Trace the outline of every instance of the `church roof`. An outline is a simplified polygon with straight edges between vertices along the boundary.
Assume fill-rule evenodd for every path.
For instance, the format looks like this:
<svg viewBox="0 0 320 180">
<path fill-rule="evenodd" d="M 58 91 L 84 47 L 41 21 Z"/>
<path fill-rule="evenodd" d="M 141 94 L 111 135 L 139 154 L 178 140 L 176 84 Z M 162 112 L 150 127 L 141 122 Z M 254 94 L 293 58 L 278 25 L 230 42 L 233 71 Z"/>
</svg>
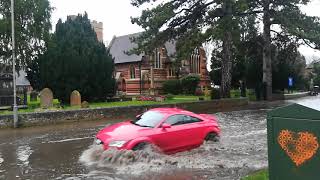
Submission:
<svg viewBox="0 0 320 180">
<path fill-rule="evenodd" d="M 143 53 L 139 55 L 133 54 L 128 55 L 127 51 L 128 52 L 132 49 L 137 47 L 138 45 L 135 43 L 131 42 L 131 38 L 136 37 L 137 37 L 142 33 L 134 33 L 136 34 L 132 34 L 116 37 L 114 38 L 110 44 L 109 49 L 110 47 L 110 52 L 114 59 L 115 64 L 127 63 L 134 62 L 138 62 L 142 60 Z M 176 52 L 176 48 L 175 41 L 169 41 L 164 44 L 167 51 L 169 57 L 173 57 L 174 56 Z"/>
</svg>

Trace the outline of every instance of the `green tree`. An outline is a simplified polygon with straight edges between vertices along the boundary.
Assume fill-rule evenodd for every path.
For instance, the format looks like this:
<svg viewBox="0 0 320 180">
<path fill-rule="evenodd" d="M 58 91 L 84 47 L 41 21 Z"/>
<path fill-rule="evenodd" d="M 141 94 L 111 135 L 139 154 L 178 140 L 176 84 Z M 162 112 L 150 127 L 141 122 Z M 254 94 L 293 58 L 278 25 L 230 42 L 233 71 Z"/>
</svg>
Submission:
<svg viewBox="0 0 320 180">
<path fill-rule="evenodd" d="M 55 96 L 64 103 L 68 103 L 70 94 L 74 90 L 78 90 L 81 94 L 84 100 L 91 101 L 97 101 L 104 100 L 108 93 L 113 93 L 114 87 L 114 80 L 112 76 L 114 68 L 113 59 L 105 47 L 103 43 L 99 42 L 88 18 L 87 14 L 83 15 L 78 15 L 75 19 L 68 17 L 65 23 L 59 20 L 56 26 L 56 30 L 48 44 L 47 51 L 36 60 L 33 64 L 29 66 L 28 77 L 32 77 L 30 83 L 39 89 L 46 87 L 52 88 Z"/>
<path fill-rule="evenodd" d="M 298 50 L 299 45 L 297 42 L 293 41 L 287 37 L 281 36 L 277 38 L 273 44 L 272 52 L 273 56 L 272 61 L 272 71 L 274 78 L 272 78 L 273 91 L 278 90 L 284 91 L 283 90 L 288 88 L 288 77 L 292 77 L 294 80 L 294 84 L 293 88 L 298 89 L 305 89 L 306 87 L 305 71 L 306 65 L 306 61 L 304 57 L 300 54 Z"/>
<path fill-rule="evenodd" d="M 319 86 L 320 84 L 320 63 L 317 63 L 315 64 L 314 65 L 313 71 L 314 75 L 314 85 L 315 85 Z"/>
<path fill-rule="evenodd" d="M 314 48 L 319 48 L 320 42 L 320 22 L 318 17 L 308 16 L 300 11 L 300 6 L 308 4 L 312 0 L 258 0 L 255 9 L 263 10 L 263 25 L 264 23 L 263 36 L 264 42 L 263 49 L 263 82 L 266 86 L 266 90 L 267 100 L 272 98 L 272 45 L 272 37 L 271 33 L 273 32 L 278 33 L 272 29 L 272 25 L 278 25 L 281 29 L 283 35 L 301 40 L 304 43 Z"/>
<path fill-rule="evenodd" d="M 256 15 L 254 14 L 252 15 L 248 15 L 244 17 L 240 17 L 238 21 L 239 25 L 238 31 L 234 31 L 234 45 L 232 49 L 232 55 L 233 59 L 232 64 L 232 76 L 231 87 L 235 88 L 239 87 L 239 80 L 245 81 L 247 85 L 251 88 L 255 88 L 258 82 L 262 81 L 262 75 L 259 73 L 262 72 L 262 55 L 261 51 L 262 47 L 262 39 L 259 35 L 258 29 L 256 25 Z M 211 78 L 215 84 L 220 85 L 221 73 L 222 52 L 222 48 L 221 44 L 216 44 L 214 49 L 212 53 L 211 62 L 212 62 L 211 67 L 212 71 L 210 73 Z"/>
<path fill-rule="evenodd" d="M 51 25 L 50 21 L 52 9 L 48 0 L 15 0 L 15 16 L 16 48 L 16 64 L 17 68 L 26 67 L 26 65 L 33 61 L 39 54 L 43 53 L 44 50 L 49 37 L 49 30 L 51 29 Z M 12 49 L 11 45 L 11 4 L 10 0 L 0 0 L 0 63 L 10 64 L 11 60 Z"/>
<path fill-rule="evenodd" d="M 248 12 L 251 1 L 242 0 L 238 1 L 234 0 L 201 0 L 179 1 L 171 0 L 167 1 L 155 0 L 151 1 L 147 0 L 131 0 L 132 4 L 138 7 L 144 4 L 155 2 L 160 4 L 153 8 L 144 10 L 139 18 L 132 18 L 132 22 L 140 26 L 146 30 L 140 37 L 133 39 L 139 45 L 134 51 L 138 53 L 145 52 L 151 52 L 154 48 L 163 44 L 167 41 L 173 39 L 177 39 L 177 59 L 180 60 L 188 58 L 193 48 L 201 46 L 204 42 L 215 41 L 220 41 L 222 44 L 222 53 L 221 70 L 223 75 L 221 78 L 221 83 L 222 97 L 230 97 L 232 60 L 232 48 L 234 45 L 234 35 L 238 28 L 238 17 L 245 16 L 256 12 Z"/>
</svg>

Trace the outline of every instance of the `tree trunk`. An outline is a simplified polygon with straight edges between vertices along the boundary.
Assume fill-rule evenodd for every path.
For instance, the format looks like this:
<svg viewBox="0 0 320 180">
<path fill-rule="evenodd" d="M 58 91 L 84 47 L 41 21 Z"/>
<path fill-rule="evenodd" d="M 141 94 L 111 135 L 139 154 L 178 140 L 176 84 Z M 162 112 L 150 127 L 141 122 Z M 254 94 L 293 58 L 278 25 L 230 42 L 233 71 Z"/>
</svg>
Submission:
<svg viewBox="0 0 320 180">
<path fill-rule="evenodd" d="M 226 0 L 224 5 L 225 11 L 225 21 L 224 28 L 225 30 L 223 38 L 223 57 L 221 67 L 222 74 L 221 75 L 221 92 L 222 98 L 230 98 L 231 82 L 232 76 L 231 72 L 232 68 L 232 54 L 231 50 L 232 46 L 232 35 L 231 30 L 229 26 L 232 20 L 232 9 L 231 2 L 230 0 Z"/>
<path fill-rule="evenodd" d="M 263 3 L 263 9 L 264 7 L 263 14 L 264 12 L 263 19 L 264 26 L 263 37 L 264 41 L 263 48 L 263 84 L 265 95 L 265 100 L 272 100 L 272 72 L 271 53 L 271 33 L 270 35 L 271 22 L 270 17 L 271 19 L 270 12 L 270 0 L 264 0 Z"/>
<path fill-rule="evenodd" d="M 222 98 L 230 98 L 231 82 L 232 75 L 231 72 L 232 66 L 232 62 L 231 58 L 232 58 L 231 52 L 232 40 L 232 36 L 230 31 L 226 31 L 224 35 L 223 46 L 223 58 L 221 66 L 222 66 L 222 71 L 221 88 L 221 92 Z"/>
</svg>

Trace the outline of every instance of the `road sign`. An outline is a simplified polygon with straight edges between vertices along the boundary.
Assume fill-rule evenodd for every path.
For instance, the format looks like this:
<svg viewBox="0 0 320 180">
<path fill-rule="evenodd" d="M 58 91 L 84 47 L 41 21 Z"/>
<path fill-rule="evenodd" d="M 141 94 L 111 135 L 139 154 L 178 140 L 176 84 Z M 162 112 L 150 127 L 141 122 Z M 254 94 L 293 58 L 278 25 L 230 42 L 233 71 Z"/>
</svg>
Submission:
<svg viewBox="0 0 320 180">
<path fill-rule="evenodd" d="M 293 78 L 291 77 L 288 78 L 288 83 L 289 87 L 292 87 L 293 85 Z"/>
</svg>

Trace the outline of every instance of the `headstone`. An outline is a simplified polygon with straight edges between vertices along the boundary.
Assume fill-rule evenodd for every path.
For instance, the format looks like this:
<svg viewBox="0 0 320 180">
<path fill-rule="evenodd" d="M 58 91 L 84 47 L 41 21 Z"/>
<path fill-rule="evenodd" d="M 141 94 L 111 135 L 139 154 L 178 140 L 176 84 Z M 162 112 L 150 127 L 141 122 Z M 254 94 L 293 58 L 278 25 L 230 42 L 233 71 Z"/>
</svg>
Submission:
<svg viewBox="0 0 320 180">
<path fill-rule="evenodd" d="M 70 100 L 70 105 L 73 106 L 81 106 L 81 97 L 80 93 L 76 90 L 75 90 L 71 93 Z"/>
<path fill-rule="evenodd" d="M 81 104 L 81 108 L 89 108 L 89 103 L 87 101 L 83 101 Z"/>
<path fill-rule="evenodd" d="M 45 109 L 53 107 L 53 95 L 52 91 L 48 88 L 43 89 L 40 93 L 40 104 L 41 108 L 47 108 Z"/>
<path fill-rule="evenodd" d="M 206 97 L 210 97 L 211 91 L 207 88 L 209 87 L 205 87 L 204 94 Z"/>
<path fill-rule="evenodd" d="M 155 99 L 156 102 L 164 102 L 165 101 L 165 97 L 161 96 L 157 97 Z"/>
<path fill-rule="evenodd" d="M 33 101 L 37 101 L 37 99 L 38 93 L 34 91 L 30 93 L 30 101 L 35 102 Z"/>
</svg>

